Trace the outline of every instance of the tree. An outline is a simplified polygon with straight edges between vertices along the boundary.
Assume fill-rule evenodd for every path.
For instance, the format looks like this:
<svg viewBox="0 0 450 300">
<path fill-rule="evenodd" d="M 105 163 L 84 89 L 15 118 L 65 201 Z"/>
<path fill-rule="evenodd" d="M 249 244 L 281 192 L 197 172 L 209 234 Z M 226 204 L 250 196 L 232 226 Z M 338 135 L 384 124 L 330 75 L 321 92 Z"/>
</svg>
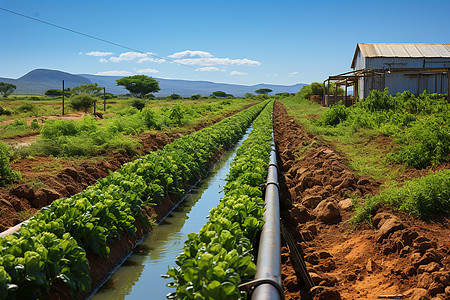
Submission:
<svg viewBox="0 0 450 300">
<path fill-rule="evenodd" d="M 75 94 L 92 94 L 98 92 L 99 92 L 104 88 L 97 85 L 99 84 L 95 83 L 93 84 L 89 84 L 77 86 L 73 87 L 71 91 Z"/>
<path fill-rule="evenodd" d="M 13 84 L 2 82 L 0 82 L 0 94 L 3 94 L 3 97 L 7 97 L 14 92 L 14 91 L 17 87 Z"/>
<path fill-rule="evenodd" d="M 134 96 L 142 98 L 149 93 L 159 92 L 160 90 L 159 83 L 154 78 L 144 75 L 133 75 L 135 76 L 130 76 L 122 78 L 116 81 L 117 85 L 123 86 Z"/>
<path fill-rule="evenodd" d="M 62 91 L 58 89 L 50 89 L 46 91 L 45 94 L 47 96 L 60 96 L 62 95 Z"/>
<path fill-rule="evenodd" d="M 309 96 L 316 95 L 323 96 L 323 84 L 318 82 L 314 82 L 309 85 L 303 86 L 301 90 L 297 93 L 297 96 L 299 96 L 303 98 L 308 99 L 311 97 Z M 334 95 L 335 88 L 335 84 L 333 82 L 329 87 L 329 93 L 330 95 Z M 337 90 L 338 95 L 344 95 L 345 92 L 343 88 L 339 87 L 338 88 L 338 92 Z"/>
<path fill-rule="evenodd" d="M 170 97 L 173 101 L 174 100 L 181 99 L 181 96 L 178 94 L 171 94 Z"/>
<path fill-rule="evenodd" d="M 252 98 L 254 95 L 251 93 L 245 93 L 244 97 L 247 98 Z"/>
<path fill-rule="evenodd" d="M 259 89 L 255 91 L 255 93 L 260 94 L 267 94 L 273 91 L 273 90 L 266 88 L 261 88 L 263 89 Z"/>
<path fill-rule="evenodd" d="M 220 91 L 216 91 L 212 93 L 212 96 L 219 97 L 234 97 L 233 95 L 225 93 L 226 92 Z"/>
<path fill-rule="evenodd" d="M 201 95 L 199 94 L 193 94 L 195 95 L 191 95 L 191 99 L 196 100 L 200 99 L 201 97 Z"/>
</svg>

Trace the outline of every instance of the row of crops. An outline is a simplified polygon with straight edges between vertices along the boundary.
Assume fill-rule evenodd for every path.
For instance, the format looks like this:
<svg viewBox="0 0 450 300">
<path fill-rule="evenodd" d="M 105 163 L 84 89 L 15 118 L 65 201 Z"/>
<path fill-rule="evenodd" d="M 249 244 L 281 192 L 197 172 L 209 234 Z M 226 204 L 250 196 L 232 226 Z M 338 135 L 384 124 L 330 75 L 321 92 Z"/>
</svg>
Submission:
<svg viewBox="0 0 450 300">
<path fill-rule="evenodd" d="M 255 118 L 268 103 L 263 102 L 207 128 L 177 140 L 163 149 L 126 164 L 119 170 L 100 180 L 97 184 L 70 198 L 56 200 L 48 207 L 44 208 L 15 234 L 0 238 L 0 299 L 37 299 L 49 292 L 54 285 L 65 283 L 69 288 L 73 298 L 81 291 L 89 291 L 91 287 L 89 263 L 86 257 L 87 252 L 106 257 L 110 251 L 108 244 L 117 240 L 125 233 L 132 234 L 136 232 L 136 223 L 148 222 L 147 216 L 142 213 L 141 206 L 158 204 L 166 194 L 182 194 L 185 183 L 205 176 L 209 168 L 213 155 L 223 148 L 229 147 L 236 142 Z M 258 204 L 249 214 L 255 214 L 255 218 L 241 223 L 246 225 L 240 229 L 247 238 L 252 237 L 261 225 L 259 219 L 261 209 Z M 261 197 L 258 187 L 240 185 L 248 191 L 250 197 Z M 247 173 L 247 179 L 229 179 L 248 184 L 260 180 Z M 245 245 L 238 251 L 240 256 L 251 250 L 251 244 Z M 238 205 L 247 205 L 243 198 L 236 197 L 235 202 L 231 207 Z M 222 223 L 222 228 L 227 228 L 230 234 L 235 235 L 233 229 Z M 257 161 L 263 178 L 264 166 L 262 162 Z M 244 277 L 252 273 L 255 265 L 250 265 L 249 270 Z M 246 260 L 253 260 L 251 256 Z M 251 154 L 257 156 L 256 152 Z M 222 240 L 227 237 L 223 235 Z"/>
<path fill-rule="evenodd" d="M 166 277 L 175 281 L 167 285 L 176 288 L 177 299 L 239 299 L 242 295 L 238 288 L 239 284 L 253 279 L 256 272 L 254 245 L 258 245 L 259 236 L 263 226 L 263 220 L 264 204 L 262 188 L 265 183 L 272 139 L 271 135 L 272 129 L 271 115 L 273 107 L 273 101 L 262 112 L 253 123 L 253 129 L 249 136 L 239 148 L 230 170 L 224 190 L 225 196 L 217 206 L 210 211 L 209 220 L 202 228 L 198 234 L 194 233 L 189 234 L 182 253 L 177 256 L 176 267 L 169 269 Z"/>
</svg>

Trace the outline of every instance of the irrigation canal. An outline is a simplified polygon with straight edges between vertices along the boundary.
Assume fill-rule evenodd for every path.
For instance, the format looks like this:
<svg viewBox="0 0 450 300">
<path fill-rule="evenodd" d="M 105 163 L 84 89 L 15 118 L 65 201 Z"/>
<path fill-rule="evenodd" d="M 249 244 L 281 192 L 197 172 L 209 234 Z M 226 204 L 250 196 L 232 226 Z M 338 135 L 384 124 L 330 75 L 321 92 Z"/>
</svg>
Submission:
<svg viewBox="0 0 450 300">
<path fill-rule="evenodd" d="M 91 298 L 92 300 L 115 299 L 165 299 L 167 294 L 176 290 L 165 286 L 170 280 L 161 278 L 161 274 L 165 274 L 169 268 L 175 266 L 175 257 L 182 251 L 187 235 L 191 232 L 198 232 L 206 222 L 209 211 L 218 204 L 223 195 L 222 188 L 226 183 L 225 179 L 230 170 L 230 165 L 236 154 L 236 150 L 248 136 L 251 126 L 240 141 L 231 149 L 225 153 L 208 174 L 191 192 L 187 197 L 160 225 L 153 229 L 149 236 L 137 247 L 133 253 L 97 292 Z"/>
</svg>

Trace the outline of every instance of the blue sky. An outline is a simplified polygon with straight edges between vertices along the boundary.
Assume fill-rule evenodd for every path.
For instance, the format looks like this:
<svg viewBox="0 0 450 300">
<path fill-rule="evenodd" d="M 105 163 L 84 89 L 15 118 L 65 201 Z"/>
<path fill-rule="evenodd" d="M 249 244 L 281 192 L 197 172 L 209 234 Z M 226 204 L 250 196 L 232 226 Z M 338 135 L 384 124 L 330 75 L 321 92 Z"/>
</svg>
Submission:
<svg viewBox="0 0 450 300">
<path fill-rule="evenodd" d="M 0 7 L 11 10 L 149 53 L 187 64 L 191 67 L 161 61 L 149 55 L 145 55 L 68 32 L 5 12 L 0 10 L 0 26 L 3 30 L 0 45 L 0 77 L 17 78 L 36 68 L 54 69 L 77 74 L 101 74 L 120 75 L 145 74 L 154 77 L 193 80 L 203 80 L 250 85 L 261 83 L 284 84 L 307 83 L 324 80 L 327 76 L 349 71 L 352 58 L 357 42 L 374 43 L 417 43 L 421 42 L 440 43 L 450 43 L 450 28 L 449 21 L 450 1 L 383 0 L 379 1 L 299 1 L 251 1 L 239 0 L 178 1 L 163 0 L 134 1 L 96 0 L 60 1 L 0 0 Z"/>
</svg>

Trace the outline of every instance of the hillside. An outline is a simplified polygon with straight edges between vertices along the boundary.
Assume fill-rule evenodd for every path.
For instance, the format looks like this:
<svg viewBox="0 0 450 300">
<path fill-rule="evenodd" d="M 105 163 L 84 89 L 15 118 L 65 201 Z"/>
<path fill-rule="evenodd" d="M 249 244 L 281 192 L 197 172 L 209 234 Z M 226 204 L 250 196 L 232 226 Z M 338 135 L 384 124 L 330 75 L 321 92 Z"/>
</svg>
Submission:
<svg viewBox="0 0 450 300">
<path fill-rule="evenodd" d="M 17 79 L 4 78 L 0 78 L 0 81 L 15 84 L 17 87 L 15 94 L 43 94 L 47 90 L 53 88 L 61 89 L 62 80 L 65 80 L 65 87 L 71 87 L 83 84 L 96 83 L 100 86 L 105 87 L 107 92 L 115 94 L 123 94 L 128 92 L 124 88 L 116 85 L 116 80 L 122 78 L 121 76 L 104 76 L 85 74 L 81 74 L 77 75 L 55 70 L 41 69 L 36 69 Z M 266 84 L 260 84 L 251 86 L 232 84 L 218 83 L 206 81 L 196 81 L 155 78 L 159 83 L 161 90 L 156 96 L 166 96 L 175 93 L 184 96 L 189 96 L 193 94 L 210 95 L 212 92 L 220 90 L 235 96 L 244 96 L 245 93 L 254 93 L 256 89 L 267 88 L 271 89 L 276 93 L 282 93 L 284 92 L 295 93 L 305 85 L 301 83 L 289 86 Z"/>
</svg>

